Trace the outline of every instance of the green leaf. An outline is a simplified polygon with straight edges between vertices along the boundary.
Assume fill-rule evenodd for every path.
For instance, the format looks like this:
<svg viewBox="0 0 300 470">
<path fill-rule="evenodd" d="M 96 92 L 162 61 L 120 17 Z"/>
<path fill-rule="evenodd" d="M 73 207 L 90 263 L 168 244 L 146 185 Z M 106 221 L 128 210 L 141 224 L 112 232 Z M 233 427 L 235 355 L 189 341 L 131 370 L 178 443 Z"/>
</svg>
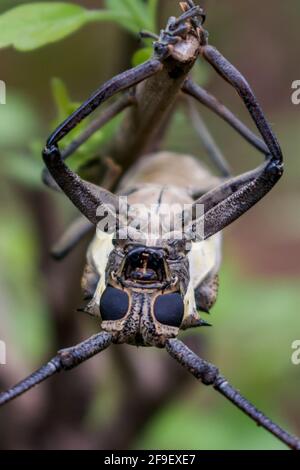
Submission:
<svg viewBox="0 0 300 470">
<path fill-rule="evenodd" d="M 157 28 L 157 20 L 158 4 L 159 0 L 148 0 L 148 10 L 149 20 L 151 23 L 151 28 L 150 28 L 152 32 L 155 32 Z"/>
<path fill-rule="evenodd" d="M 55 2 L 40 2 L 38 3 L 30 3 L 16 7 L 0 15 L 0 48 L 12 46 L 21 51 L 28 51 L 59 40 L 67 36 L 76 31 L 85 24 L 92 21 L 100 21 L 121 20 L 123 14 L 105 10 L 87 10 L 80 6 L 71 3 Z"/>
<path fill-rule="evenodd" d="M 151 47 L 144 47 L 146 48 L 139 49 L 134 55 L 132 59 L 132 65 L 135 66 L 139 65 L 151 58 L 151 57 L 153 54 L 153 48 Z"/>
<path fill-rule="evenodd" d="M 112 13 L 119 16 L 115 21 L 121 26 L 128 31 L 136 35 L 142 28 L 140 27 L 140 23 L 136 18 L 129 10 L 124 0 L 106 0 L 105 3 L 108 10 Z"/>
<path fill-rule="evenodd" d="M 17 6 L 0 15 L 0 48 L 12 46 L 21 51 L 29 51 L 60 40 L 75 32 L 87 23 L 94 21 L 113 21 L 135 35 L 142 29 L 155 31 L 156 15 L 158 0 L 149 0 L 147 4 L 142 0 L 106 0 L 107 10 L 88 10 L 78 5 L 62 2 L 45 2 L 29 3 Z"/>
<path fill-rule="evenodd" d="M 119 24 L 132 33 L 136 34 L 142 30 L 147 30 L 154 31 L 156 28 L 156 16 L 157 0 L 151 0 L 145 3 L 143 0 L 106 0 L 106 5 L 108 9 L 116 14 L 121 14 L 121 18 L 115 19 Z"/>
<path fill-rule="evenodd" d="M 146 4 L 142 1 L 144 0 L 122 0 L 126 6 L 128 11 L 136 21 L 136 24 L 138 24 L 140 29 L 148 29 L 149 25 L 149 21 L 148 14 L 146 7 Z"/>
<path fill-rule="evenodd" d="M 19 6 L 4 13 L 0 18 L 0 47 L 6 47 L 12 45 L 21 50 L 30 50 L 55 41 L 59 40 L 80 28 L 87 20 L 85 9 L 75 5 L 55 2 L 53 4 L 47 3 L 28 4 Z"/>
<path fill-rule="evenodd" d="M 52 78 L 51 83 L 52 94 L 55 102 L 58 113 L 58 121 L 62 121 L 69 115 L 74 111 L 69 94 L 67 88 L 65 84 L 61 79 L 57 78 Z"/>
</svg>

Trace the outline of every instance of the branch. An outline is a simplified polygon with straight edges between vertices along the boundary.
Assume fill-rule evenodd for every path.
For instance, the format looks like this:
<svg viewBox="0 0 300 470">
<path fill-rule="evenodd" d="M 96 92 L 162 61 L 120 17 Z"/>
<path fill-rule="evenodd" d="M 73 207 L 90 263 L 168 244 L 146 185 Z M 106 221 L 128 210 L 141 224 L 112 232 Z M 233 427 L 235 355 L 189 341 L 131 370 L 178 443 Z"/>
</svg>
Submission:
<svg viewBox="0 0 300 470">
<path fill-rule="evenodd" d="M 168 340 L 166 344 L 166 348 L 169 354 L 201 382 L 205 385 L 211 386 L 224 396 L 259 425 L 268 431 L 293 450 L 300 450 L 300 439 L 291 435 L 276 424 L 255 407 L 235 389 L 229 383 L 219 372 L 216 366 L 205 361 L 192 352 L 187 346 L 177 339 L 172 340 Z"/>
<path fill-rule="evenodd" d="M 135 105 L 130 108 L 118 132 L 113 141 L 106 150 L 106 153 L 112 157 L 126 171 L 143 155 L 151 153 L 156 146 L 156 142 L 160 137 L 160 131 L 162 127 L 166 126 L 170 117 L 170 112 L 181 93 L 182 87 L 187 77 L 195 62 L 197 55 L 194 46 L 195 37 L 191 33 L 185 41 L 185 46 L 184 53 L 181 47 L 181 41 L 173 46 L 173 54 L 166 59 L 162 61 L 163 66 L 161 70 L 151 77 L 135 87 Z M 176 50 L 180 59 L 173 59 L 176 55 Z"/>
</svg>

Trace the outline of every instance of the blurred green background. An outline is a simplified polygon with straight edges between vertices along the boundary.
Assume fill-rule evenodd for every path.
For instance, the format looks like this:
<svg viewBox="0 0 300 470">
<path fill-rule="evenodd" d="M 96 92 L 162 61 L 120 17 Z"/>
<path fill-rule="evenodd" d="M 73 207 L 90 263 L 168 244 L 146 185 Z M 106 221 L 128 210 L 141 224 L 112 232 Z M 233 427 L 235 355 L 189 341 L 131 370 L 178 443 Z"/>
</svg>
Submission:
<svg viewBox="0 0 300 470">
<path fill-rule="evenodd" d="M 291 103 L 291 83 L 300 78 L 299 0 L 227 1 L 208 0 L 203 2 L 208 14 L 206 26 L 210 33 L 210 43 L 219 48 L 249 79 L 282 145 L 286 163 L 286 175 L 273 192 L 249 213 L 225 232 L 224 253 L 219 299 L 210 319 L 214 328 L 187 336 L 186 341 L 205 357 L 219 366 L 223 374 L 253 402 L 290 431 L 300 434 L 300 368 L 291 364 L 292 342 L 300 338 L 300 217 L 300 158 L 300 108 Z M 7 83 L 7 105 L 0 105 L 0 224 L 0 339 L 7 343 L 7 366 L 0 366 L 0 388 L 4 389 L 19 380 L 53 355 L 57 349 L 75 344 L 97 331 L 97 321 L 75 311 L 81 304 L 80 282 L 88 239 L 63 263 L 54 263 L 48 254 L 51 246 L 77 212 L 63 196 L 52 193 L 40 183 L 41 160 L 40 151 L 57 115 L 50 84 L 53 76 L 62 79 L 74 101 L 81 102 L 104 81 L 130 66 L 132 55 L 139 46 L 138 39 L 110 22 L 89 24 L 64 40 L 30 52 L 20 52 L 10 48 L 0 50 L 0 79 Z M 145 350 L 122 346 L 104 353 L 74 371 L 57 376 L 0 411 L 0 448 L 7 449 L 82 449 L 280 449 L 284 447 L 213 391 L 198 384 L 167 357 L 165 351 Z M 229 128 L 206 110 L 201 110 L 203 116 L 236 173 L 253 168 L 261 158 Z M 192 127 L 178 114 L 163 146 L 203 158 L 203 153 Z M 207 87 L 249 124 L 249 116 L 231 88 L 212 72 L 202 65 L 198 74 Z M 179 14 L 178 0 L 162 0 L 159 6 L 159 22 L 162 27 L 169 16 Z M 73 1 L 88 8 L 100 8 L 101 0 Z M 0 13 L 15 5 L 28 2 L 0 0 Z"/>
</svg>

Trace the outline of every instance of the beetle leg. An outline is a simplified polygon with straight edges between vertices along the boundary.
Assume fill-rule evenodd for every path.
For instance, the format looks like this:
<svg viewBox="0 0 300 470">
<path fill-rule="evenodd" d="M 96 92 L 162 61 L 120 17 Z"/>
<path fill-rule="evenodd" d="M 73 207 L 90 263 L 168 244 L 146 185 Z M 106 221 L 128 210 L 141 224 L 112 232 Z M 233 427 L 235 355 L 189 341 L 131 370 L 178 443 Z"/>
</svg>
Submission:
<svg viewBox="0 0 300 470">
<path fill-rule="evenodd" d="M 244 102 L 248 110 L 268 149 L 267 159 L 271 156 L 272 160 L 282 163 L 283 158 L 281 150 L 277 139 L 265 117 L 263 112 L 249 84 L 240 72 L 216 49 L 211 46 L 204 46 L 202 50 L 203 57 L 207 60 L 220 76 L 226 80 L 237 92 Z"/>
<path fill-rule="evenodd" d="M 60 261 L 66 257 L 80 242 L 86 235 L 94 229 L 94 225 L 85 218 L 86 217 L 79 216 L 68 228 L 51 250 L 52 257 L 58 261 Z M 111 189 L 120 175 L 122 171 L 120 166 L 115 164 L 112 159 L 106 158 L 105 160 L 107 171 L 100 185 L 106 189 Z M 53 179 L 51 180 L 56 184 Z"/>
<path fill-rule="evenodd" d="M 185 0 L 185 4 L 186 2 L 189 6 L 191 8 L 195 7 L 195 4 L 193 0 Z"/>
<path fill-rule="evenodd" d="M 143 30 L 139 32 L 139 35 L 141 39 L 152 39 L 156 41 L 160 40 L 159 39 L 159 35 L 150 31 L 144 30 Z"/>
<path fill-rule="evenodd" d="M 195 20 L 198 27 L 199 26 L 200 27 L 204 22 L 206 18 L 204 11 L 200 6 L 196 5 L 188 5 L 188 7 L 190 8 L 186 9 L 185 1 L 181 3 L 182 9 L 186 10 L 182 13 L 172 26 L 174 27 L 178 26 L 183 23 L 190 19 Z M 200 20 L 198 23 L 198 18 L 200 18 Z"/>
<path fill-rule="evenodd" d="M 6 404 L 55 374 L 63 370 L 67 371 L 72 369 L 104 350 L 112 344 L 112 335 L 105 332 L 102 332 L 71 348 L 59 351 L 58 354 L 45 365 L 12 388 L 4 392 L 0 393 L 0 406 Z"/>
<path fill-rule="evenodd" d="M 79 216 L 66 230 L 58 241 L 51 250 L 52 257 L 58 261 L 60 261 L 66 257 L 79 243 L 86 235 L 94 229 L 94 225 L 85 218 L 86 217 Z M 107 170 L 101 184 L 103 188 L 110 190 L 122 173 L 121 167 L 113 162 L 111 158 L 106 158 L 105 162 Z M 51 178 L 55 185 L 56 184 L 52 178 Z"/>
<path fill-rule="evenodd" d="M 90 137 L 104 126 L 111 120 L 127 108 L 135 103 L 134 95 L 130 94 L 127 94 L 121 98 L 117 101 L 105 109 L 98 117 L 94 119 L 86 129 L 82 132 L 80 136 L 70 143 L 68 147 L 64 149 L 61 153 L 62 158 L 64 161 L 80 148 L 80 146 L 87 142 Z M 61 191 L 59 186 L 58 186 L 49 172 L 48 168 L 44 168 L 42 175 L 43 182 L 52 189 L 59 191 Z"/>
<path fill-rule="evenodd" d="M 88 116 L 94 112 L 99 106 L 115 94 L 128 89 L 153 75 L 159 71 L 164 67 L 158 59 L 151 59 L 146 62 L 138 66 L 124 72 L 111 79 L 102 86 L 67 119 L 52 133 L 47 142 L 47 146 L 48 148 L 55 145 L 75 127 Z"/>
<path fill-rule="evenodd" d="M 57 128 L 48 140 L 42 156 L 49 171 L 56 182 L 73 203 L 93 224 L 97 224 L 97 208 L 102 207 L 113 206 L 114 210 L 118 208 L 118 198 L 111 194 L 110 192 L 84 181 L 69 168 L 65 164 L 58 146 L 59 141 L 64 137 L 82 121 L 100 106 L 104 102 L 117 93 L 127 89 L 137 84 L 161 70 L 163 66 L 159 60 L 152 59 L 139 66 L 134 68 L 119 75 L 107 82 L 101 87 L 76 111 Z"/>
<path fill-rule="evenodd" d="M 211 308 L 213 307 L 216 302 L 218 293 L 219 283 L 219 277 L 217 273 L 208 277 L 198 285 L 195 289 L 195 297 L 196 305 L 197 309 L 201 311 L 206 313 L 210 313 Z"/>
<path fill-rule="evenodd" d="M 188 98 L 187 107 L 187 112 L 196 131 L 207 153 L 211 160 L 219 170 L 222 176 L 226 178 L 231 176 L 231 171 L 229 166 L 224 156 L 214 140 L 204 121 L 201 116 L 198 112 L 192 100 Z"/>
<path fill-rule="evenodd" d="M 243 100 L 265 142 L 269 150 L 266 161 L 262 166 L 251 172 L 245 174 L 225 184 L 196 201 L 195 205 L 205 203 L 209 199 L 204 215 L 190 226 L 193 235 L 197 238 L 197 223 L 204 223 L 204 238 L 206 239 L 223 229 L 246 212 L 265 196 L 274 186 L 283 174 L 283 156 L 278 142 L 270 126 L 267 121 L 259 104 L 249 85 L 245 79 L 235 67 L 231 64 L 214 48 L 210 46 L 206 46 L 202 48 L 202 53 L 205 58 L 217 71 L 220 75 L 234 87 Z"/>
<path fill-rule="evenodd" d="M 249 184 L 257 178 L 261 173 L 261 166 L 257 169 L 230 179 L 226 181 L 222 184 L 214 188 L 206 193 L 201 195 L 195 202 L 193 208 L 193 213 L 196 214 L 197 204 L 203 204 L 205 212 L 207 212 L 211 210 L 224 200 L 228 198 L 244 187 L 245 185 Z"/>
<path fill-rule="evenodd" d="M 76 219 L 68 228 L 51 250 L 51 254 L 54 259 L 59 261 L 65 258 L 78 244 L 88 233 L 95 229 L 94 225 L 85 218 L 81 216 Z"/>
<path fill-rule="evenodd" d="M 234 129 L 254 147 L 265 155 L 269 155 L 269 150 L 263 140 L 258 137 L 243 123 L 225 106 L 216 98 L 204 89 L 194 83 L 191 79 L 187 79 L 182 87 L 182 91 L 188 95 L 191 96 L 220 117 L 226 122 Z"/>
<path fill-rule="evenodd" d="M 199 357 L 183 343 L 176 339 L 167 340 L 166 349 L 170 356 L 191 373 L 194 377 L 205 385 L 215 387 L 213 388 L 226 398 L 244 413 L 259 425 L 268 431 L 292 449 L 296 450 L 300 450 L 300 439 L 288 433 L 257 409 L 234 388 L 219 372 L 216 366 L 205 361 Z"/>
<path fill-rule="evenodd" d="M 170 44 L 179 42 L 182 38 L 184 36 L 189 32 L 190 28 L 190 27 L 185 24 L 181 24 L 174 30 L 168 33 L 170 36 L 169 44 L 170 42 Z"/>
</svg>

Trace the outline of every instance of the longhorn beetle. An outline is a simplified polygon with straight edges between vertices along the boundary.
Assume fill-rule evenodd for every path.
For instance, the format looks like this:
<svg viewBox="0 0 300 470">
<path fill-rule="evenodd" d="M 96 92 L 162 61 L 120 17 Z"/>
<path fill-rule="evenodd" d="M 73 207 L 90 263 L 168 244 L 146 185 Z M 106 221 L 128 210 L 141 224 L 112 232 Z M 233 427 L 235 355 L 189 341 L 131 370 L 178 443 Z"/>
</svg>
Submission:
<svg viewBox="0 0 300 470">
<path fill-rule="evenodd" d="M 300 449 L 300 440 L 290 435 L 261 413 L 235 390 L 219 372 L 217 368 L 198 357 L 177 338 L 180 330 L 206 325 L 199 313 L 208 311 L 216 301 L 218 286 L 217 278 L 220 261 L 220 232 L 250 209 L 271 190 L 283 174 L 283 156 L 279 145 L 250 86 L 238 70 L 216 49 L 208 44 L 208 35 L 203 26 L 205 19 L 205 12 L 191 0 L 180 2 L 182 13 L 178 18 L 171 17 L 158 38 L 150 32 L 142 35 L 155 38 L 153 57 L 146 62 L 113 78 L 102 86 L 53 132 L 47 141 L 43 156 L 46 167 L 44 178 L 50 185 L 60 188 L 86 218 L 88 222 L 80 222 L 56 248 L 56 256 L 62 256 L 92 227 L 98 226 L 97 234 L 89 249 L 82 283 L 85 295 L 89 302 L 85 310 L 100 318 L 101 332 L 77 346 L 62 350 L 44 366 L 11 389 L 0 394 L 0 405 L 7 403 L 59 371 L 72 369 L 113 344 L 127 343 L 132 345 L 165 348 L 170 355 L 205 385 L 211 385 L 255 421 L 293 449 Z M 118 183 L 116 193 L 83 180 L 66 165 L 66 159 L 99 128 L 125 108 L 129 110 L 110 149 L 111 155 L 127 171 Z M 231 177 L 228 166 L 206 131 L 192 104 L 191 97 L 210 109 L 226 121 L 266 157 L 264 163 L 256 169 L 237 177 Z M 222 178 L 215 177 L 202 165 L 191 157 L 157 151 L 157 144 L 175 104 L 184 98 L 188 101 L 189 113 L 202 138 L 207 149 L 221 170 Z M 205 60 L 235 89 L 242 99 L 262 137 L 262 141 L 213 96 L 192 81 L 189 73 L 198 59 Z M 107 100 L 120 92 L 124 92 L 123 96 L 109 107 L 67 148 L 61 153 L 59 143 L 69 132 Z M 168 231 L 154 237 L 147 215 L 160 215 L 164 204 L 175 204 L 181 209 L 175 213 Z M 126 197 L 125 211 L 129 218 L 125 223 L 120 203 L 121 196 Z M 136 202 L 143 202 L 144 210 L 131 210 Z M 184 207 L 187 203 L 190 207 L 187 218 Z M 178 226 L 186 229 L 178 234 Z M 199 215 L 198 207 L 205 207 Z"/>
</svg>

